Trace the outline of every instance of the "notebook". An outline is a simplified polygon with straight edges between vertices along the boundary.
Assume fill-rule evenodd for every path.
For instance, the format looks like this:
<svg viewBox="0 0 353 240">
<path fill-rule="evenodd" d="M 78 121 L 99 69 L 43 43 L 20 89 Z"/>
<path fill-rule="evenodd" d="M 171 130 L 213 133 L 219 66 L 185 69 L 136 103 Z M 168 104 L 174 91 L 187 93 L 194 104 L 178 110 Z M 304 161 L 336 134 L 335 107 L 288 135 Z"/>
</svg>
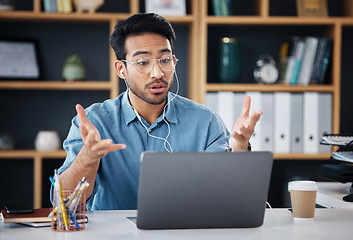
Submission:
<svg viewBox="0 0 353 240">
<path fill-rule="evenodd" d="M 216 228 L 241 228 L 258 227 L 263 224 L 264 215 L 273 161 L 273 155 L 269 152 L 181 152 L 174 153 L 146 152 L 141 155 L 141 164 L 138 197 L 138 204 L 136 224 L 139 229 L 171 229 Z"/>
</svg>

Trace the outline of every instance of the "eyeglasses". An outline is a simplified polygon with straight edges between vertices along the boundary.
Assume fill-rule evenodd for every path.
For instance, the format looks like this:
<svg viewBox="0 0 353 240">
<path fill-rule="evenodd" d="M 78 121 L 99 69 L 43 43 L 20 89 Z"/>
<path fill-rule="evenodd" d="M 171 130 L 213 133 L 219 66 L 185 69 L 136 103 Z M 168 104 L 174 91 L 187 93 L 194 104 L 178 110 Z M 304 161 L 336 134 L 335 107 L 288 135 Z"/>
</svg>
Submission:
<svg viewBox="0 0 353 240">
<path fill-rule="evenodd" d="M 168 55 L 163 55 L 160 59 L 152 59 L 148 57 L 142 57 L 138 58 L 135 62 L 124 60 L 121 61 L 135 65 L 136 70 L 141 73 L 150 73 L 153 68 L 153 61 L 157 60 L 159 65 L 162 70 L 167 71 L 169 71 L 174 70 L 178 60 L 174 55 L 166 54 Z"/>
</svg>

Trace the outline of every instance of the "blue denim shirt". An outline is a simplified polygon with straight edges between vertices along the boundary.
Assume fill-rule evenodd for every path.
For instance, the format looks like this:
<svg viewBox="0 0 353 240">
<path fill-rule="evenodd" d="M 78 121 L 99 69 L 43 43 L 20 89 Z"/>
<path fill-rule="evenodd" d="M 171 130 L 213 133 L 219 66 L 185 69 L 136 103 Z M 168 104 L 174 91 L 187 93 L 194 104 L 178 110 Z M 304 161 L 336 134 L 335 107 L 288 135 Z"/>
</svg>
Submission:
<svg viewBox="0 0 353 240">
<path fill-rule="evenodd" d="M 112 139 L 114 143 L 126 143 L 126 149 L 113 152 L 101 159 L 95 182 L 93 193 L 87 201 L 87 210 L 137 209 L 137 194 L 140 164 L 140 154 L 145 151 L 166 151 L 163 140 L 148 136 L 146 128 L 139 121 L 128 99 L 128 94 L 125 92 L 114 99 L 107 100 L 102 103 L 95 103 L 86 109 L 87 118 L 95 125 L 101 135 L 102 139 Z M 165 112 L 165 118 L 170 126 L 170 133 L 168 140 L 174 152 L 179 151 L 224 151 L 229 148 L 229 139 L 230 135 L 220 117 L 207 107 L 199 104 L 180 96 L 176 96 L 168 105 Z M 64 164 L 59 170 L 59 175 L 71 165 L 83 145 L 79 127 L 79 120 L 77 116 L 73 120 L 69 133 L 63 144 L 67 154 Z M 152 135 L 162 138 L 166 137 L 168 133 L 168 127 L 161 115 L 151 126 L 142 117 L 141 119 Z M 175 94 L 169 93 L 168 99 L 172 98 Z"/>
</svg>

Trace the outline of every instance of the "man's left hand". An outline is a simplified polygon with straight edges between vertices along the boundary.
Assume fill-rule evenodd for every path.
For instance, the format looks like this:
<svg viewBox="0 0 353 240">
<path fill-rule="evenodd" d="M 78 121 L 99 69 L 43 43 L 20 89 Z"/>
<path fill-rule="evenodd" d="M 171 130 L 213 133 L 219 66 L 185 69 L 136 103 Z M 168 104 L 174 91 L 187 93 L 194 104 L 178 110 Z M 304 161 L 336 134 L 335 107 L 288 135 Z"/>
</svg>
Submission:
<svg viewBox="0 0 353 240">
<path fill-rule="evenodd" d="M 248 149 L 248 144 L 251 137 L 255 129 L 255 124 L 259 121 L 261 116 L 263 112 L 262 111 L 252 112 L 250 115 L 250 110 L 251 100 L 250 96 L 246 96 L 244 100 L 243 105 L 242 111 L 240 115 L 233 125 L 231 132 L 231 136 L 230 143 L 232 151 L 247 151 Z"/>
</svg>

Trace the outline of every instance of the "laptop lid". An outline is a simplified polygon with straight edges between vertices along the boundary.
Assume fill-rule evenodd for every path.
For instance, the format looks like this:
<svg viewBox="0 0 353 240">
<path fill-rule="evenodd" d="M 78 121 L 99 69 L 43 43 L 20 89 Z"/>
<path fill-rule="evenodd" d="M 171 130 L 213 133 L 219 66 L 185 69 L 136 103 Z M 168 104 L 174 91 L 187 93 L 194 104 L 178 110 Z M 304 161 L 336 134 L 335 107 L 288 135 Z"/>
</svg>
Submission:
<svg viewBox="0 0 353 240">
<path fill-rule="evenodd" d="M 139 229 L 174 229 L 197 228 L 240 228 L 257 227 L 263 224 L 264 215 L 273 161 L 273 155 L 269 152 L 177 152 L 173 153 L 151 152 L 146 152 L 141 155 L 141 164 L 138 197 L 138 207 L 136 223 Z"/>
</svg>

